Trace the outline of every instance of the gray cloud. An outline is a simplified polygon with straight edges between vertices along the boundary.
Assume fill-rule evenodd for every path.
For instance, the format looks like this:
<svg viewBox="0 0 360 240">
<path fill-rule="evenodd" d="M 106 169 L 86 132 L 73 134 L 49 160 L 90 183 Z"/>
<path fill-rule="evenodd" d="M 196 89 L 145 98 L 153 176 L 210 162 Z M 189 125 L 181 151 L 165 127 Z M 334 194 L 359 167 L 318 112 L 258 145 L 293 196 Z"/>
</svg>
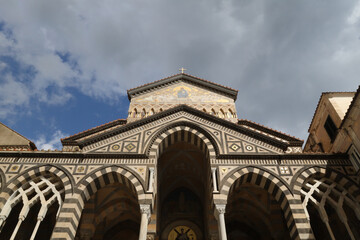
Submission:
<svg viewBox="0 0 360 240">
<path fill-rule="evenodd" d="M 12 102 L 13 108 L 35 98 L 39 101 L 48 101 L 52 104 L 59 104 L 72 98 L 67 88 L 76 88 L 89 96 L 109 100 L 124 94 L 127 89 L 177 73 L 179 67 L 186 67 L 189 73 L 239 90 L 237 105 L 240 118 L 246 118 L 295 135 L 304 139 L 321 91 L 354 91 L 359 83 L 360 49 L 360 1 L 224 1 L 132 1 L 128 3 L 121 1 L 25 1 L 20 4 L 5 0 L 0 2 L 0 18 L 11 31 L 11 36 L 0 31 L 0 55 L 12 56 L 21 65 L 33 67 L 35 74 L 25 82 L 14 75 L 12 83 L 0 76 L 0 85 L 9 88 L 17 84 L 22 86 L 15 91 L 25 96 L 14 102 L 10 97 L 1 101 Z M 48 86 L 59 89 L 48 93 Z M 2 116 L 6 116 L 6 111 L 1 111 Z"/>
</svg>

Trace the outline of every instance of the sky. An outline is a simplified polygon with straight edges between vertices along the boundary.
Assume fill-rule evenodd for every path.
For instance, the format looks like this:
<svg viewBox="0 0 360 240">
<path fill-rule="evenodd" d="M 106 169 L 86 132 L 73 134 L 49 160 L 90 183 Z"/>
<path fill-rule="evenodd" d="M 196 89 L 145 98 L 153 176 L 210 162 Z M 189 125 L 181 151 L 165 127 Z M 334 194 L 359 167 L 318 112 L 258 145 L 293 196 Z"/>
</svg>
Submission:
<svg viewBox="0 0 360 240">
<path fill-rule="evenodd" d="M 360 83 L 360 0 L 305 0 L 301 1 L 257 0 L 185 0 L 181 1 L 165 0 L 142 1 L 138 0 L 125 1 L 109 0 L 100 1 L 90 0 L 38 0 L 16 1 L 0 0 L 0 121 L 34 142 L 39 149 L 61 149 L 60 139 L 119 118 L 126 118 L 129 104 L 125 90 L 178 73 L 180 67 L 187 68 L 186 73 L 239 90 L 236 104 L 239 118 L 250 120 L 306 140 L 308 128 L 321 93 L 331 91 L 355 91 Z"/>
</svg>

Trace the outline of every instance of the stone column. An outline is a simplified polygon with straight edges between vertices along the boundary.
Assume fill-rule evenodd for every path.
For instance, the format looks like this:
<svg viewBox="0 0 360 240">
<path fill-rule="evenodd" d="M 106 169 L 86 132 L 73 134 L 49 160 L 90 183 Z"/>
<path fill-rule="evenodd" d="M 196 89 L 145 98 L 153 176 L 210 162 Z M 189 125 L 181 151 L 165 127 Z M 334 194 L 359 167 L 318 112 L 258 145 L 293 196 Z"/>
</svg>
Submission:
<svg viewBox="0 0 360 240">
<path fill-rule="evenodd" d="M 337 209 L 337 213 L 341 221 L 342 221 L 346 228 L 349 235 L 352 240 L 355 240 L 355 236 L 354 236 L 350 227 L 348 223 L 348 220 L 346 214 L 342 208 L 338 206 Z M 339 200 L 342 201 L 343 201 L 343 199 Z M 342 203 L 341 204 L 342 206 Z"/>
<path fill-rule="evenodd" d="M 217 183 L 216 172 L 216 168 L 212 168 L 211 170 L 212 170 L 213 186 L 214 190 L 212 191 L 217 192 L 218 192 Z"/>
<path fill-rule="evenodd" d="M 318 209 L 319 215 L 321 219 L 324 223 L 325 224 L 329 234 L 332 240 L 335 240 L 335 238 L 331 228 L 329 222 L 328 216 L 324 208 L 322 207 L 324 206 L 319 206 Z"/>
<path fill-rule="evenodd" d="M 153 192 L 154 176 L 154 168 L 150 167 L 149 170 L 149 179 L 148 192 Z"/>
<path fill-rule="evenodd" d="M 151 215 L 149 214 L 151 213 L 150 206 L 149 204 L 140 204 L 141 218 L 141 223 L 140 227 L 139 240 L 146 240 L 147 236 L 147 229 L 150 218 Z"/>
<path fill-rule="evenodd" d="M 215 206 L 216 210 L 215 210 L 217 217 L 219 228 L 219 234 L 220 240 L 227 240 L 226 228 L 225 223 L 225 218 L 224 214 L 225 214 L 226 205 L 220 205 L 216 204 Z"/>
</svg>

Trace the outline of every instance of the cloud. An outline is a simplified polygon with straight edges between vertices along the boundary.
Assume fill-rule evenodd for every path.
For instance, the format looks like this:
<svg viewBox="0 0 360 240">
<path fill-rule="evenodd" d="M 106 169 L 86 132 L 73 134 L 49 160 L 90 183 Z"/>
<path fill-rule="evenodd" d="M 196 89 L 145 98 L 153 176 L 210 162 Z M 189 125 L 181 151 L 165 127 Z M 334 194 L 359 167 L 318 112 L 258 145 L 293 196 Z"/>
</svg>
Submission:
<svg viewBox="0 0 360 240">
<path fill-rule="evenodd" d="M 157 0 L 149 2 L 143 1 L 64 1 L 32 0 L 21 2 L 2 0 L 0 4 L 0 55 L 13 60 L 9 63 L 0 59 L 0 70 L 16 64 L 18 68 L 0 77 L 0 84 L 14 92 L 14 96 L 3 96 L 2 100 L 10 106 L 0 105 L 0 117 L 4 117 L 30 103 L 63 104 L 74 98 L 69 89 L 74 88 L 91 97 L 111 102 L 124 94 L 127 89 L 174 74 L 180 66 L 187 68 L 189 73 L 239 90 L 238 115 L 270 126 L 282 126 L 279 130 L 289 130 L 291 134 L 305 138 L 306 130 L 299 127 L 310 123 L 318 99 L 322 91 L 349 91 L 357 89 L 360 60 L 359 29 L 360 1 L 333 1 L 329 2 L 297 1 L 225 1 L 171 1 Z M 13 97 L 22 95 L 18 100 Z"/>
<path fill-rule="evenodd" d="M 15 81 L 11 75 L 6 74 L 2 76 L 2 80 L 0 83 L 0 118 L 4 118 L 9 115 L 14 113 L 14 106 L 19 105 L 25 106 L 29 104 L 29 95 L 27 94 L 28 90 L 26 86 L 20 82 Z M 0 70 L 0 75 L 3 71 Z"/>
<path fill-rule="evenodd" d="M 62 145 L 61 144 L 60 139 L 65 137 L 68 135 L 58 130 L 56 130 L 51 136 L 49 139 L 44 135 L 40 135 L 34 142 L 35 142 L 35 144 L 39 150 L 53 150 L 57 149 L 60 150 L 62 149 Z"/>
<path fill-rule="evenodd" d="M 352 12 L 348 18 L 347 17 L 347 22 L 350 24 L 357 24 L 359 22 L 360 18 L 360 1 L 358 1 L 358 2 L 355 7 L 354 7 Z"/>
</svg>

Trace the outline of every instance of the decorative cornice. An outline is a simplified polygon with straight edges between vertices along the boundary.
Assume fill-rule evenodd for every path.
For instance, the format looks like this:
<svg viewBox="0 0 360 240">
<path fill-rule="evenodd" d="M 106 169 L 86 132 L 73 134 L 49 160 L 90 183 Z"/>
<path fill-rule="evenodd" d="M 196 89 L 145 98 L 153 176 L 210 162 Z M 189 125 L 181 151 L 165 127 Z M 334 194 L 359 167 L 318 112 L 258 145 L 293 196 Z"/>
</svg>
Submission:
<svg viewBox="0 0 360 240">
<path fill-rule="evenodd" d="M 42 158 L 92 158 L 97 159 L 97 158 L 120 159 L 148 159 L 147 155 L 142 154 L 130 153 L 126 154 L 112 153 L 94 153 L 72 152 L 63 152 L 59 151 L 59 152 L 25 151 L 0 151 L 0 157 L 22 157 L 37 158 L 35 157 Z"/>
<path fill-rule="evenodd" d="M 71 140 L 74 140 L 82 138 L 87 136 L 104 130 L 115 126 L 118 125 L 123 125 L 127 123 L 127 120 L 125 119 L 118 119 L 101 125 L 84 131 L 70 136 L 65 138 L 61 139 L 61 142 L 71 142 Z"/>
<path fill-rule="evenodd" d="M 109 159 L 149 159 L 147 155 L 141 154 L 130 154 L 108 153 L 94 153 L 72 152 L 52 152 L 30 151 L 0 151 L 0 157 L 25 158 L 61 158 L 88 159 L 102 159 L 100 158 Z M 277 160 L 280 162 L 283 160 L 342 160 L 348 160 L 348 154 L 240 154 L 236 155 L 232 154 L 223 154 L 225 155 L 220 155 L 215 158 L 220 160 L 227 159 L 245 159 L 268 160 Z"/>
<path fill-rule="evenodd" d="M 321 159 L 332 160 L 348 160 L 348 155 L 346 154 L 329 154 L 323 153 L 319 154 L 313 153 L 315 154 L 303 154 L 299 153 L 301 154 L 237 154 L 239 155 L 231 154 L 226 154 L 220 155 L 216 158 L 220 160 L 225 159 L 248 159 L 269 160 L 297 160 L 308 159 L 317 160 Z"/>
</svg>

